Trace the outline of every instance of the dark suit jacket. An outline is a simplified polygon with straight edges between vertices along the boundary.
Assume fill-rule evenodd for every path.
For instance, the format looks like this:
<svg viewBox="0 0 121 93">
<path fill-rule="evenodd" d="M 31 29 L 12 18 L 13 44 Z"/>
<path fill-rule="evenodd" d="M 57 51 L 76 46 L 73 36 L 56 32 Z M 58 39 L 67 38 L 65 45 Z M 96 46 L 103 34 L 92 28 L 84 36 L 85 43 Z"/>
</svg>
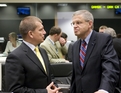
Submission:
<svg viewBox="0 0 121 93">
<path fill-rule="evenodd" d="M 11 91 L 15 93 L 47 93 L 47 90 L 45 88 L 50 84 L 51 80 L 49 69 L 50 67 L 49 61 L 46 51 L 41 48 L 40 47 L 40 51 L 44 60 L 47 72 L 47 75 L 45 72 L 39 60 L 36 55 L 26 44 L 22 43 L 17 49 L 8 55 L 5 66 L 5 79 L 7 91 Z"/>
<path fill-rule="evenodd" d="M 68 49 L 67 60 L 71 62 L 72 62 L 72 47 L 74 43 L 75 42 L 71 42 L 69 45 Z"/>
<path fill-rule="evenodd" d="M 121 60 L 121 38 L 114 38 L 113 41 L 114 49 L 115 49 L 120 60 Z"/>
<path fill-rule="evenodd" d="M 80 67 L 79 54 L 80 44 L 81 40 L 76 41 L 74 45 L 73 46 L 73 60 L 72 58 L 73 66 L 73 72 L 71 86 L 71 93 L 93 93 L 98 90 L 101 89 L 103 89 L 109 92 L 109 93 L 113 93 L 114 91 L 115 86 L 116 86 L 119 79 L 119 61 L 116 55 L 116 53 L 113 48 L 111 36 L 100 33 L 93 31 L 89 41 L 87 49 L 86 54 L 84 65 L 84 67 L 82 68 Z"/>
</svg>

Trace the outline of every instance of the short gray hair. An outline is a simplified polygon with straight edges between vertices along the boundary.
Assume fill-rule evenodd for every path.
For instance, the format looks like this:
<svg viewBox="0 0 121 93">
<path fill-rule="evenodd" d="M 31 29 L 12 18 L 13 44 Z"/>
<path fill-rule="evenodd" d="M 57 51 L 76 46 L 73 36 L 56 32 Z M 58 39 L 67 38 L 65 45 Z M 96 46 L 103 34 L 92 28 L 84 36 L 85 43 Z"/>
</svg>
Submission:
<svg viewBox="0 0 121 93">
<path fill-rule="evenodd" d="M 104 32 L 105 33 L 106 33 L 112 36 L 112 37 L 116 37 L 117 36 L 115 30 L 112 28 L 109 27 L 105 29 Z"/>
<path fill-rule="evenodd" d="M 86 10 L 79 10 L 75 12 L 74 12 L 73 16 L 78 15 L 82 15 L 86 22 L 87 21 L 92 21 L 94 24 L 94 18 L 91 12 L 90 12 Z"/>
</svg>

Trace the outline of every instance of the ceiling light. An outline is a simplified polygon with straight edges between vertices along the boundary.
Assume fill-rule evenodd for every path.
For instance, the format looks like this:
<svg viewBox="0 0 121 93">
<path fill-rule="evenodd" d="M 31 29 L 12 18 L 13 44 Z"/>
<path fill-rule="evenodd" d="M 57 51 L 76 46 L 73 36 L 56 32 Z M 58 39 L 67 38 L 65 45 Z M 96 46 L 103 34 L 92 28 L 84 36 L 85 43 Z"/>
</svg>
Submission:
<svg viewBox="0 0 121 93">
<path fill-rule="evenodd" d="M 6 7 L 8 5 L 6 4 L 0 4 L 0 7 Z"/>
</svg>

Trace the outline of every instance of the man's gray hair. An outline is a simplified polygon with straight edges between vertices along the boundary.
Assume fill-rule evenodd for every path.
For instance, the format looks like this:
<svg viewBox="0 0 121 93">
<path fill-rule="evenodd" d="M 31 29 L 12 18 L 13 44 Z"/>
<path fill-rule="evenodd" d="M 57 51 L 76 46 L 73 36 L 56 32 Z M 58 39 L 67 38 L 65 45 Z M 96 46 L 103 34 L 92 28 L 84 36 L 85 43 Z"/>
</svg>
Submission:
<svg viewBox="0 0 121 93">
<path fill-rule="evenodd" d="M 92 13 L 88 12 L 90 11 L 84 10 L 79 10 L 75 12 L 74 12 L 73 16 L 78 15 L 82 15 L 86 22 L 87 21 L 92 21 L 94 24 L 94 19 Z"/>
<path fill-rule="evenodd" d="M 104 32 L 105 33 L 106 33 L 112 36 L 112 37 L 116 37 L 117 36 L 115 30 L 112 28 L 109 27 L 105 29 Z"/>
</svg>

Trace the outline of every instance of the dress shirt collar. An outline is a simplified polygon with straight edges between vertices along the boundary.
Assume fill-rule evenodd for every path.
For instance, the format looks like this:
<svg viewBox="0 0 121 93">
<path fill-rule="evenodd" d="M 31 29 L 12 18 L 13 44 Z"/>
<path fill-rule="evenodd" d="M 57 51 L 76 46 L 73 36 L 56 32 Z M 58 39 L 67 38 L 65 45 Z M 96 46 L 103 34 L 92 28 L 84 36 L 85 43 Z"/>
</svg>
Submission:
<svg viewBox="0 0 121 93">
<path fill-rule="evenodd" d="M 53 45 L 55 44 L 55 43 L 49 36 L 48 38 Z"/>
<path fill-rule="evenodd" d="M 87 37 L 85 39 L 86 44 L 88 45 L 91 35 L 92 35 L 92 30 Z M 83 41 L 82 39 L 81 41 Z"/>
<path fill-rule="evenodd" d="M 34 50 L 35 48 L 36 47 L 32 44 L 23 40 L 23 41 L 30 49 L 35 52 Z"/>
</svg>

